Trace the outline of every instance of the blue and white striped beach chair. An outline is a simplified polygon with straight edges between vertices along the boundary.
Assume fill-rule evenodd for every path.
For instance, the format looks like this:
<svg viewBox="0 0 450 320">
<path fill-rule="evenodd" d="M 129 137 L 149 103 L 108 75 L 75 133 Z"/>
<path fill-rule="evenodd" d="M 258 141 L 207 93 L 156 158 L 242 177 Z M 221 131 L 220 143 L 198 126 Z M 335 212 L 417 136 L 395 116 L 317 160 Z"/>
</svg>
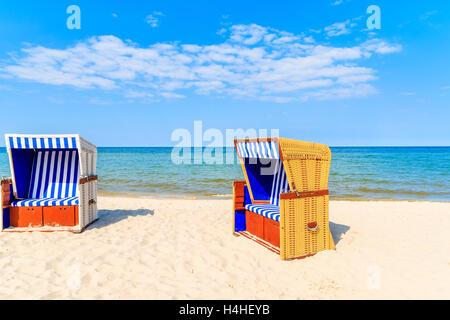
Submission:
<svg viewBox="0 0 450 320">
<path fill-rule="evenodd" d="M 95 146 L 78 135 L 28 135 L 8 134 L 5 139 L 10 163 L 12 191 L 7 208 L 3 208 L 1 226 L 4 231 L 15 230 L 29 226 L 48 228 L 58 226 L 65 230 L 80 231 L 97 218 L 97 210 L 96 206 L 97 190 L 96 164 L 97 150 Z M 56 207 L 60 208 L 60 215 L 55 211 Z M 65 219 L 62 215 L 69 215 Z M 70 222 L 73 214 L 73 223 Z"/>
</svg>

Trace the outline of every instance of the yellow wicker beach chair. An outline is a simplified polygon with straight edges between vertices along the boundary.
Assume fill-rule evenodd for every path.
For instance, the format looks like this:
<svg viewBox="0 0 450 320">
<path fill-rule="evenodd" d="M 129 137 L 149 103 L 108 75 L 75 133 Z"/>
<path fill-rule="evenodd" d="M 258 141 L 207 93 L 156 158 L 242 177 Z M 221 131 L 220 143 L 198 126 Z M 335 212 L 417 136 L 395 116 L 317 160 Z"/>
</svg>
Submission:
<svg viewBox="0 0 450 320">
<path fill-rule="evenodd" d="M 329 193 L 327 187 L 331 156 L 331 152 L 327 145 L 305 142 L 282 138 L 266 138 L 262 139 L 235 139 L 235 145 L 246 181 L 235 181 L 233 188 L 234 210 L 234 235 L 242 235 L 253 240 L 274 252 L 279 253 L 282 260 L 302 258 L 312 255 L 320 251 L 335 248 L 329 227 Z"/>
</svg>

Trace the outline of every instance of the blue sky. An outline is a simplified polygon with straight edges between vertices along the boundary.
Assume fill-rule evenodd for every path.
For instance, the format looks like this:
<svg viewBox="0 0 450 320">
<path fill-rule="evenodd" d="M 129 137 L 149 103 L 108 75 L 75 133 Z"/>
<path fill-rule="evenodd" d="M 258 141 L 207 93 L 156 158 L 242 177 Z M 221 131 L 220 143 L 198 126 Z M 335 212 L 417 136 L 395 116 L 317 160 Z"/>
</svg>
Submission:
<svg viewBox="0 0 450 320">
<path fill-rule="evenodd" d="M 100 146 L 172 146 L 171 133 L 178 128 L 193 130 L 193 120 L 202 120 L 204 129 L 215 128 L 225 133 L 225 129 L 279 129 L 280 136 L 335 145 L 450 145 L 450 34 L 450 1 L 370 1 L 344 0 L 310 1 L 60 1 L 22 1 L 0 2 L 0 134 L 11 133 L 78 133 Z M 68 30 L 66 7 L 75 4 L 81 8 L 81 29 Z M 368 5 L 378 5 L 381 11 L 381 29 L 368 30 L 366 22 L 370 15 L 366 12 Z"/>
</svg>

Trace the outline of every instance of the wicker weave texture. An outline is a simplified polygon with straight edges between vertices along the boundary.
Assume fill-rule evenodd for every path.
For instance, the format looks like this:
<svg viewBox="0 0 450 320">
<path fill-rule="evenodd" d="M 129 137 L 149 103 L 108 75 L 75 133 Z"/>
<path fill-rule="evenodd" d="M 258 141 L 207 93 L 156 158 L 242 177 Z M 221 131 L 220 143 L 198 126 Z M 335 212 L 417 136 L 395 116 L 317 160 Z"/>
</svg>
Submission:
<svg viewBox="0 0 450 320">
<path fill-rule="evenodd" d="M 331 157 L 331 151 L 327 145 L 282 138 L 268 138 L 278 141 L 279 149 L 289 184 L 291 197 L 280 198 L 280 257 L 284 260 L 299 258 L 309 256 L 321 251 L 335 248 L 329 226 L 329 196 L 320 194 L 321 191 L 327 191 Z M 241 162 L 252 202 L 254 201 L 245 168 L 241 158 Z M 301 192 L 312 192 L 319 191 L 318 195 L 308 196 L 302 195 Z"/>
<path fill-rule="evenodd" d="M 329 210 L 328 206 L 329 202 L 329 196 L 323 196 L 280 200 L 280 256 L 282 260 L 298 258 L 314 254 L 323 250 L 327 250 L 335 248 L 329 227 Z M 317 223 L 317 230 L 313 231 L 308 230 L 307 225 L 313 222 Z"/>
<path fill-rule="evenodd" d="M 280 200 L 280 255 L 283 260 L 297 258 L 314 254 L 320 251 L 335 248 L 329 227 L 329 195 L 312 197 Z M 331 157 L 331 151 L 327 145 L 280 138 L 279 143 L 283 161 L 291 190 L 301 192 L 323 190 L 327 189 Z M 311 231 L 307 229 L 307 225 L 314 222 L 318 224 L 317 230 Z"/>
<path fill-rule="evenodd" d="M 322 144 L 306 142 L 282 138 L 280 138 L 279 143 L 284 165 L 291 190 L 304 191 L 314 191 L 327 189 L 331 157 L 331 152 L 328 146 Z"/>
</svg>

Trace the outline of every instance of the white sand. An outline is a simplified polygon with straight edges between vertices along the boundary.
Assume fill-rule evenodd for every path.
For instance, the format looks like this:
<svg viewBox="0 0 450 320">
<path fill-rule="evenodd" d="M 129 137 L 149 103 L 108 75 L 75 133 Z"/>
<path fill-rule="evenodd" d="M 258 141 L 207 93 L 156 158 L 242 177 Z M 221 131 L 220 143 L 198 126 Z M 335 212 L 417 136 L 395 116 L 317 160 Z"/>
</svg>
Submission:
<svg viewBox="0 0 450 320">
<path fill-rule="evenodd" d="M 347 298 L 420 299 L 425 298 L 450 299 L 450 203 L 369 201 L 363 202 L 332 201 L 330 207 L 331 227 L 337 250 L 322 252 L 307 259 L 292 261 L 280 261 L 279 256 L 243 237 L 232 237 L 232 200 L 170 200 L 100 197 L 100 220 L 81 234 L 63 233 L 0 233 L 0 298 L 51 299 L 56 298 L 109 299 L 127 298 L 150 299 L 322 299 Z"/>
</svg>

